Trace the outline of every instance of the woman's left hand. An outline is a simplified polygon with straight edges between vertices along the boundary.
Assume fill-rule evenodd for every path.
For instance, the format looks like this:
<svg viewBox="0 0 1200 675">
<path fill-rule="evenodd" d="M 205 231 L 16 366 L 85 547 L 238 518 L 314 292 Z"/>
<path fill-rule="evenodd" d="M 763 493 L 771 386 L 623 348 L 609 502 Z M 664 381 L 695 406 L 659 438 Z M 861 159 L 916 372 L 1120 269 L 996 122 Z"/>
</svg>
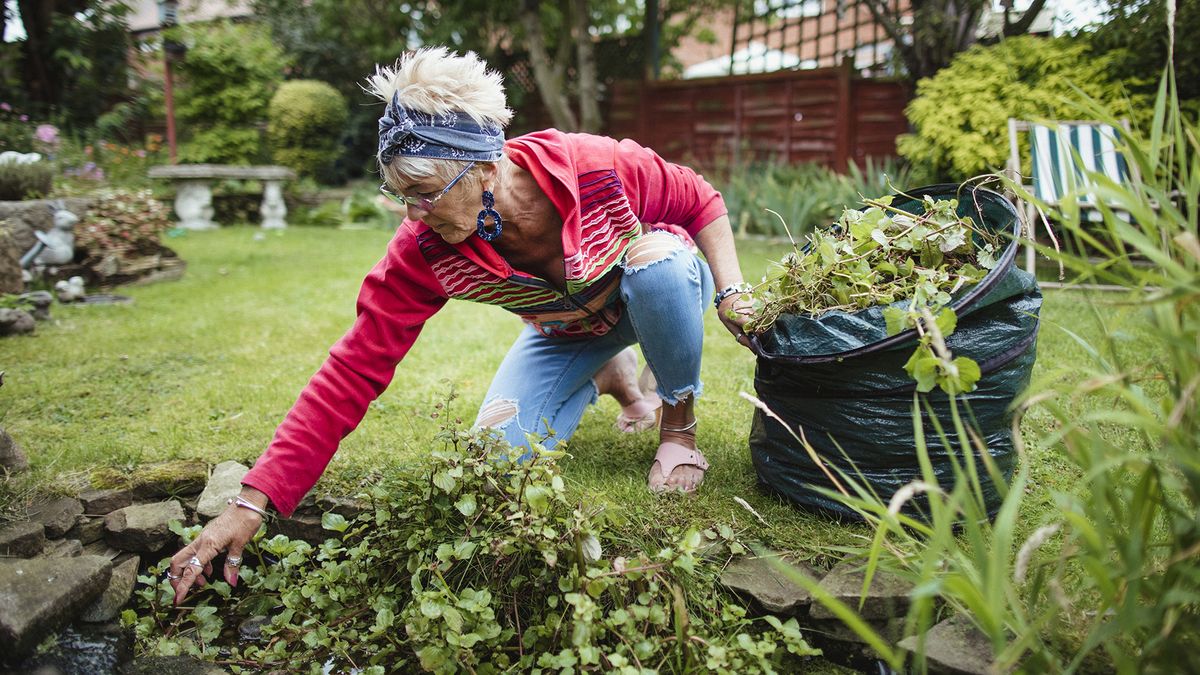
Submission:
<svg viewBox="0 0 1200 675">
<path fill-rule="evenodd" d="M 735 293 L 723 299 L 717 309 L 718 316 L 724 326 L 734 335 L 736 340 L 746 348 L 750 348 L 748 335 L 744 332 L 744 326 L 752 319 L 754 312 L 750 294 L 743 293 Z"/>
</svg>

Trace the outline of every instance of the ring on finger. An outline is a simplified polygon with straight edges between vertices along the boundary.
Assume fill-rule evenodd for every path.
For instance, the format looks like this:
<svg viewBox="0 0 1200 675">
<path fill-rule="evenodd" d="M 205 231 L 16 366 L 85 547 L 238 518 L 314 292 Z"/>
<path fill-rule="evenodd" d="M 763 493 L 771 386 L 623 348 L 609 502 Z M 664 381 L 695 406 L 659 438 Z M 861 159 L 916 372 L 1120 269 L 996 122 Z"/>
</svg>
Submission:
<svg viewBox="0 0 1200 675">
<path fill-rule="evenodd" d="M 230 567 L 240 567 L 242 564 L 242 558 L 237 556 L 227 556 L 225 564 Z"/>
<path fill-rule="evenodd" d="M 198 567 L 196 568 L 203 569 L 205 565 L 198 557 L 193 556 L 187 563 L 188 565 Z"/>
<path fill-rule="evenodd" d="M 171 581 L 178 580 L 182 578 L 182 574 L 178 575 L 174 574 L 168 569 L 165 573 L 166 578 Z"/>
</svg>

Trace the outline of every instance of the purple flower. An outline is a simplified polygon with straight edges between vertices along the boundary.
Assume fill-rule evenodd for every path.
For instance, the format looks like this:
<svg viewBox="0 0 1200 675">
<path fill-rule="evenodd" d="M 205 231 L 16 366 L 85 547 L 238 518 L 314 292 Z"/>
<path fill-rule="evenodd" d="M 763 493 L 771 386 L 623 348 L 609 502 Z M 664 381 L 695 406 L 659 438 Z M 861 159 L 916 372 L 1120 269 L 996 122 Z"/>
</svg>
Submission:
<svg viewBox="0 0 1200 675">
<path fill-rule="evenodd" d="M 30 121 L 28 115 L 23 114 L 19 116 L 19 121 L 24 122 Z"/>
<path fill-rule="evenodd" d="M 39 141 L 47 145 L 57 145 L 59 138 L 59 131 L 55 126 L 48 124 L 41 124 L 36 127 L 35 134 L 35 138 Z"/>
<path fill-rule="evenodd" d="M 2 102 L 1 104 L 0 102 L 0 110 L 2 110 L 6 112 L 11 112 L 12 110 L 12 106 L 6 102 Z"/>
</svg>

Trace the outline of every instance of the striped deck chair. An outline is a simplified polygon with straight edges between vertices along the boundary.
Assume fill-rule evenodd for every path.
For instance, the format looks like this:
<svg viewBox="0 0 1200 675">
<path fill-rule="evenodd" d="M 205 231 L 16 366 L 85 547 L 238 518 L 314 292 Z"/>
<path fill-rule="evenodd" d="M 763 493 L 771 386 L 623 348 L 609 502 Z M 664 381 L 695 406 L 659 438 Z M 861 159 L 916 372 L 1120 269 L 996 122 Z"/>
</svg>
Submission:
<svg viewBox="0 0 1200 675">
<path fill-rule="evenodd" d="M 1018 175 L 1021 167 L 1017 134 L 1022 131 L 1029 132 L 1031 169 L 1029 189 L 1040 199 L 1052 205 L 1058 205 L 1063 197 L 1069 193 L 1077 194 L 1083 216 L 1099 221 L 1101 214 L 1096 208 L 1095 196 L 1086 189 L 1090 182 L 1084 170 L 1103 174 L 1117 183 L 1129 183 L 1131 167 L 1115 146 L 1121 134 L 1128 131 L 1128 121 L 1122 121 L 1121 129 L 1099 122 L 1073 121 L 1047 125 L 1028 122 L 1010 118 L 1008 122 L 1010 143 L 1010 156 L 1008 167 L 1011 175 Z M 1033 246 L 1026 249 L 1026 269 L 1033 273 L 1035 257 Z M 1033 215 L 1031 205 L 1025 205 L 1025 211 L 1031 224 Z M 1082 163 L 1082 168 L 1074 160 L 1077 153 Z"/>
</svg>

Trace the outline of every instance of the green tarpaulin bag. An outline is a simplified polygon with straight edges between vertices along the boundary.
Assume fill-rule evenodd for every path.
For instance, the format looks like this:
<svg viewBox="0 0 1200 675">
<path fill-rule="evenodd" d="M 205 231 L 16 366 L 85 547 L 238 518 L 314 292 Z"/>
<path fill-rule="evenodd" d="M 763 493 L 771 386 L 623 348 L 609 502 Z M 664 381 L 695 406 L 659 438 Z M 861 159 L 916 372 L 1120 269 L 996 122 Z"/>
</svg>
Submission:
<svg viewBox="0 0 1200 675">
<path fill-rule="evenodd" d="M 755 387 L 758 398 L 794 429 L 801 427 L 812 446 L 837 477 L 836 467 L 872 488 L 885 504 L 898 489 L 921 477 L 915 449 L 912 410 L 915 383 L 902 368 L 917 345 L 915 329 L 887 337 L 882 305 L 855 312 L 831 311 L 820 316 L 782 315 L 771 329 L 750 339 L 757 357 Z M 958 397 L 966 423 L 974 426 L 1006 479 L 1011 476 L 1014 459 L 1010 403 L 1028 386 L 1035 358 L 1041 296 L 1035 278 L 1015 265 L 1021 223 L 1014 208 L 1003 196 L 989 190 L 951 185 L 934 185 L 894 196 L 893 206 L 914 213 L 924 212 L 919 198 L 958 199 L 958 214 L 971 217 L 977 225 L 1013 236 L 993 270 L 977 285 L 961 291 L 951 304 L 958 316 L 957 328 L 945 341 L 955 356 L 967 356 L 980 364 L 982 375 L 974 391 Z M 752 460 L 761 483 L 799 505 L 855 518 L 855 511 L 813 489 L 834 487 L 788 430 L 756 408 L 749 441 Z M 948 489 L 953 482 L 952 460 L 934 431 L 922 404 L 929 456 L 939 483 Z M 953 435 L 948 396 L 937 389 L 920 397 Z M 1000 497 L 981 463 L 977 463 L 989 514 L 999 509 Z M 910 513 L 918 513 L 923 500 L 910 501 Z"/>
</svg>

